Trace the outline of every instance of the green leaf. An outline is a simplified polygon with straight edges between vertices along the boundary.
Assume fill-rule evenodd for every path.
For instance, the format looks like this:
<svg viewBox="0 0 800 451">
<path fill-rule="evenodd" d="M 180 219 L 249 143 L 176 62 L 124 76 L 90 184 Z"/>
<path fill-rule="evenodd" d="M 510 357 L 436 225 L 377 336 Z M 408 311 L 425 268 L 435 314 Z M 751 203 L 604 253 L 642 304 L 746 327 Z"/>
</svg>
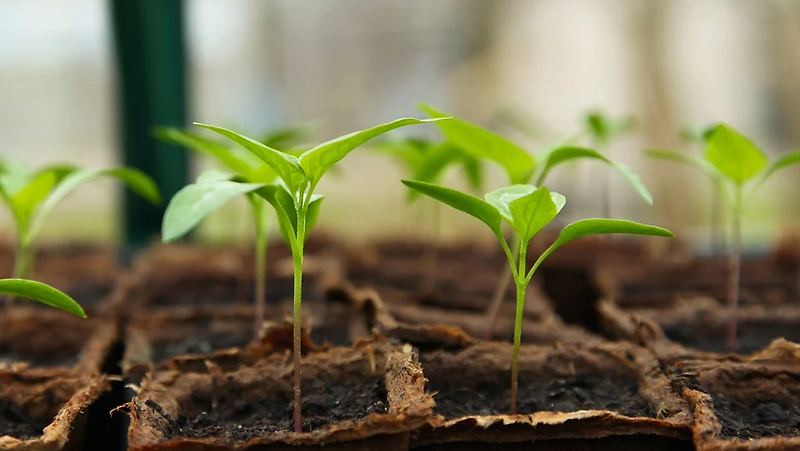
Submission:
<svg viewBox="0 0 800 451">
<path fill-rule="evenodd" d="M 182 146 L 198 152 L 209 154 L 226 167 L 238 174 L 251 179 L 256 170 L 255 166 L 245 159 L 239 157 L 232 152 L 230 148 L 218 142 L 206 138 L 196 133 L 172 127 L 157 127 L 154 132 L 156 136 L 163 141 Z"/>
<path fill-rule="evenodd" d="M 658 159 L 677 162 L 685 164 L 702 172 L 715 181 L 720 181 L 724 179 L 723 175 L 713 164 L 702 158 L 686 153 L 665 149 L 646 149 L 644 152 L 646 156 Z"/>
<path fill-rule="evenodd" d="M 589 130 L 598 142 L 606 142 L 612 138 L 621 135 L 634 129 L 636 125 L 635 117 L 628 115 L 623 116 L 617 119 L 613 119 L 603 113 L 598 111 L 587 113 L 586 122 Z"/>
<path fill-rule="evenodd" d="M 87 317 L 81 306 L 70 297 L 64 293 L 48 285 L 36 281 L 21 279 L 0 279 L 0 294 L 24 298 L 40 302 L 50 306 L 55 307 L 83 318 Z"/>
<path fill-rule="evenodd" d="M 234 197 L 251 192 L 263 187 L 265 184 L 244 183 L 222 180 L 212 182 L 189 184 L 177 192 L 172 198 L 165 212 L 162 224 L 162 241 L 167 242 L 173 241 L 185 235 L 197 226 L 204 218 Z"/>
<path fill-rule="evenodd" d="M 215 168 L 209 168 L 200 173 L 196 179 L 196 183 L 204 183 L 220 181 L 235 179 L 235 175 L 224 171 L 221 171 Z"/>
<path fill-rule="evenodd" d="M 706 159 L 730 180 L 740 185 L 761 171 L 768 164 L 767 156 L 749 139 L 731 127 L 725 124 L 720 124 L 716 129 L 708 141 L 705 154 Z"/>
<path fill-rule="evenodd" d="M 614 219 L 585 219 L 574 222 L 563 228 L 555 242 L 544 252 L 537 262 L 539 263 L 557 248 L 570 241 L 578 238 L 591 235 L 610 234 L 631 234 L 655 236 L 670 237 L 674 236 L 671 232 L 663 228 L 631 221 Z"/>
<path fill-rule="evenodd" d="M 41 171 L 36 174 L 18 191 L 10 198 L 10 204 L 17 224 L 19 236 L 26 236 L 34 213 L 39 206 L 55 187 L 58 182 L 58 178 L 55 173 L 48 171 Z"/>
<path fill-rule="evenodd" d="M 34 218 L 26 239 L 28 243 L 31 243 L 40 230 L 47 215 L 54 209 L 56 205 L 80 185 L 101 177 L 113 177 L 122 182 L 136 193 L 152 203 L 156 204 L 160 203 L 161 199 L 159 190 L 153 179 L 138 169 L 121 167 L 116 168 L 96 169 L 83 169 L 74 171 L 61 181 L 41 205 Z"/>
<path fill-rule="evenodd" d="M 504 242 L 502 235 L 501 225 L 502 219 L 500 214 L 494 206 L 484 200 L 460 191 L 438 185 L 422 182 L 410 180 L 402 180 L 402 183 L 410 188 L 470 215 L 484 222 L 500 240 Z"/>
<path fill-rule="evenodd" d="M 447 138 L 460 148 L 480 158 L 485 158 L 496 162 L 504 168 L 512 184 L 527 183 L 535 167 L 535 162 L 533 157 L 518 145 L 496 133 L 462 119 L 453 117 L 452 119 L 437 124 Z M 427 105 L 420 105 L 420 108 L 434 118 L 450 116 Z"/>
<path fill-rule="evenodd" d="M 310 232 L 310 231 L 315 224 L 319 216 L 320 207 L 325 196 L 316 194 L 311 197 L 309 203 L 306 218 L 306 233 Z"/>
<path fill-rule="evenodd" d="M 510 203 L 515 200 L 528 195 L 536 191 L 537 187 L 532 185 L 524 184 L 517 184 L 495 190 L 488 193 L 484 196 L 485 200 L 497 210 L 500 214 L 510 225 L 514 226 L 514 220 L 510 208 Z"/>
<path fill-rule="evenodd" d="M 508 206 L 513 220 L 513 226 L 524 243 L 530 241 L 533 237 L 538 232 L 555 218 L 566 203 L 566 199 L 561 195 L 557 193 L 551 193 L 548 188 L 543 186 L 539 188 L 527 195 L 518 198 L 511 201 Z"/>
<path fill-rule="evenodd" d="M 612 160 L 598 151 L 593 149 L 581 147 L 570 146 L 566 146 L 555 149 L 547 154 L 544 166 L 540 174 L 537 179 L 537 183 L 541 185 L 545 183 L 546 177 L 552 169 L 558 165 L 571 160 L 583 158 L 595 159 L 603 162 L 616 169 L 643 199 L 649 204 L 653 203 L 652 195 L 640 178 L 631 168 L 623 163 Z"/>
<path fill-rule="evenodd" d="M 367 129 L 351 133 L 321 144 L 303 153 L 299 158 L 299 164 L 309 180 L 312 186 L 316 185 L 327 170 L 353 150 L 373 138 L 400 127 L 443 120 L 441 119 L 427 119 L 403 118 Z"/>
<path fill-rule="evenodd" d="M 298 163 L 298 158 L 267 146 L 255 140 L 224 128 L 200 123 L 193 123 L 196 125 L 216 132 L 233 140 L 255 155 L 276 172 L 293 193 L 298 191 L 306 180 L 306 176 Z"/>
<path fill-rule="evenodd" d="M 768 179 L 769 177 L 777 171 L 798 163 L 800 163 L 800 150 L 795 150 L 782 156 L 772 163 L 764 173 L 761 177 L 764 180 Z"/>
</svg>

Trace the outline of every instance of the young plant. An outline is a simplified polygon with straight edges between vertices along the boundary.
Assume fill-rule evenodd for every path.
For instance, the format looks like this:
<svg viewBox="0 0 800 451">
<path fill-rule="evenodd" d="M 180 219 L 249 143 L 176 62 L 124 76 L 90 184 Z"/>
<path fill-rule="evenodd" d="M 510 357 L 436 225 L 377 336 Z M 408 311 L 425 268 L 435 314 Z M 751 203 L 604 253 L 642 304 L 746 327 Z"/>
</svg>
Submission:
<svg viewBox="0 0 800 451">
<path fill-rule="evenodd" d="M 447 139 L 478 158 L 494 161 L 504 168 L 510 184 L 532 184 L 539 187 L 545 184 L 547 177 L 554 168 L 566 162 L 578 159 L 592 159 L 600 161 L 616 169 L 648 204 L 652 204 L 652 195 L 636 173 L 629 167 L 623 163 L 615 161 L 595 149 L 570 145 L 575 138 L 567 138 L 533 155 L 512 141 L 487 129 L 462 119 L 455 118 L 437 124 Z M 506 268 L 487 310 L 487 337 L 491 336 L 493 328 L 512 275 L 510 270 Z M 433 117 L 452 116 L 422 104 L 421 109 Z M 512 242 L 511 250 L 516 254 L 520 243 Z"/>
<path fill-rule="evenodd" d="M 471 189 L 478 191 L 483 187 L 483 168 L 480 160 L 472 155 L 461 150 L 455 145 L 447 141 L 435 143 L 425 138 L 408 138 L 392 140 L 386 140 L 376 143 L 375 148 L 394 157 L 404 169 L 410 179 L 428 182 L 436 182 L 450 166 L 458 165 L 462 168 Z M 430 224 L 430 237 L 425 255 L 424 274 L 422 289 L 426 291 L 433 291 L 435 287 L 440 231 L 440 203 L 431 201 Z M 407 199 L 409 203 L 416 201 L 419 196 L 415 191 L 409 190 Z"/>
<path fill-rule="evenodd" d="M 485 223 L 498 239 L 507 257 L 516 287 L 517 296 L 511 378 L 511 414 L 516 413 L 520 342 L 526 289 L 537 269 L 547 257 L 560 246 L 574 239 L 590 235 L 619 233 L 662 236 L 673 236 L 666 229 L 624 220 L 604 219 L 586 219 L 575 222 L 564 227 L 555 241 L 539 257 L 529 269 L 526 261 L 528 244 L 535 234 L 553 220 L 565 205 L 566 199 L 558 193 L 550 192 L 548 188 L 524 184 L 517 184 L 488 193 L 484 200 L 459 191 L 438 185 L 409 180 L 402 180 L 406 186 L 474 217 Z M 504 221 L 511 226 L 518 248 L 516 253 L 511 249 L 502 232 L 502 225 Z"/>
<path fill-rule="evenodd" d="M 211 156 L 231 173 L 209 170 L 202 173 L 194 184 L 188 185 L 175 194 L 169 204 L 162 223 L 162 241 L 169 242 L 181 238 L 195 228 L 207 216 L 235 197 L 245 195 L 251 208 L 255 232 L 255 309 L 253 333 L 253 341 L 259 340 L 265 318 L 266 272 L 268 224 L 265 200 L 253 192 L 265 184 L 272 183 L 277 179 L 277 174 L 270 166 L 246 150 L 210 139 L 193 132 L 176 128 L 157 128 L 156 135 L 161 139 Z M 287 127 L 264 134 L 259 140 L 263 145 L 285 151 L 295 151 L 305 132 L 301 127 Z"/>
<path fill-rule="evenodd" d="M 333 166 L 350 152 L 373 138 L 400 127 L 434 121 L 439 119 L 425 120 L 406 118 L 348 134 L 321 144 L 296 156 L 281 152 L 250 138 L 217 126 L 196 123 L 196 125 L 209 129 L 235 141 L 258 158 L 261 162 L 277 174 L 280 183 L 249 183 L 245 180 L 231 179 L 202 182 L 216 184 L 211 188 L 194 186 L 200 194 L 183 197 L 178 201 L 174 199 L 171 203 L 172 215 L 165 215 L 166 227 L 179 229 L 195 222 L 228 198 L 240 193 L 250 192 L 262 198 L 274 208 L 283 235 L 292 250 L 294 269 L 293 323 L 294 398 L 294 426 L 296 432 L 302 432 L 301 385 L 301 320 L 302 278 L 304 247 L 307 235 L 317 218 L 322 197 L 314 192 L 321 179 Z"/>
<path fill-rule="evenodd" d="M 593 147 L 604 153 L 610 157 L 610 144 L 613 139 L 630 132 L 636 127 L 635 117 L 628 115 L 617 118 L 612 118 L 600 111 L 591 111 L 585 115 L 586 130 L 591 137 Z M 611 197 L 610 188 L 611 186 L 607 171 L 603 179 L 603 217 L 610 217 L 611 211 Z"/>
<path fill-rule="evenodd" d="M 735 350 L 737 346 L 737 322 L 739 295 L 739 285 L 741 266 L 741 222 L 743 213 L 748 201 L 757 189 L 777 171 L 800 162 L 800 149 L 784 155 L 770 164 L 765 153 L 749 139 L 728 125 L 719 123 L 707 139 L 705 152 L 703 158 L 667 150 L 649 151 L 651 155 L 684 163 L 698 169 L 707 175 L 716 183 L 721 183 L 730 197 L 730 212 L 732 235 L 730 245 L 728 291 L 727 298 L 729 315 L 725 340 L 728 350 Z M 745 195 L 745 185 L 751 181 L 749 192 Z"/>
<path fill-rule="evenodd" d="M 652 158 L 683 163 L 700 170 L 708 175 L 712 185 L 710 241 L 711 250 L 714 255 L 721 253 L 724 246 L 724 234 L 722 230 L 723 204 L 722 199 L 725 195 L 725 188 L 721 174 L 712 167 L 703 169 L 702 166 L 710 166 L 710 164 L 700 156 L 664 149 L 646 149 L 643 154 Z M 682 139 L 689 143 L 702 145 L 699 149 L 703 149 L 713 133 L 715 126 L 709 127 L 685 127 L 681 132 Z"/>
</svg>

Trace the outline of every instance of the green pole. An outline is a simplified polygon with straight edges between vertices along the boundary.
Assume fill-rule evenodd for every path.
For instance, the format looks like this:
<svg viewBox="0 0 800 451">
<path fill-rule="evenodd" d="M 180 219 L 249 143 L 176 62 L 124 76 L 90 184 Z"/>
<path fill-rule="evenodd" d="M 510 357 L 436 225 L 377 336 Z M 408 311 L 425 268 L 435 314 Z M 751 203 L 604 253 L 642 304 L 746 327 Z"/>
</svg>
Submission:
<svg viewBox="0 0 800 451">
<path fill-rule="evenodd" d="M 134 251 L 146 245 L 158 236 L 166 203 L 188 181 L 188 155 L 184 149 L 157 141 L 153 136 L 152 130 L 156 125 L 183 126 L 186 122 L 186 70 L 182 0 L 110 0 L 111 17 L 116 54 L 118 119 L 123 164 L 141 169 L 155 178 L 166 201 L 161 206 L 153 206 L 126 189 L 124 197 L 123 230 L 126 251 Z"/>
</svg>

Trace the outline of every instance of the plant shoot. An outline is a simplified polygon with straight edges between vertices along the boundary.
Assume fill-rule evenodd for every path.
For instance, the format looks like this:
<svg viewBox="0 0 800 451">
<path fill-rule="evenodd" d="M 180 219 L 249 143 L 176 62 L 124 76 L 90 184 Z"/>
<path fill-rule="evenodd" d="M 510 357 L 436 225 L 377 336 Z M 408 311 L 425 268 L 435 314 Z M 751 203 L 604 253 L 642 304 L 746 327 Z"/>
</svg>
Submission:
<svg viewBox="0 0 800 451">
<path fill-rule="evenodd" d="M 523 184 L 512 185 L 486 194 L 485 200 L 450 188 L 418 181 L 402 180 L 406 186 L 474 217 L 485 223 L 498 239 L 507 258 L 516 287 L 516 306 L 511 383 L 511 414 L 516 414 L 519 359 L 523 315 L 526 289 L 537 269 L 547 257 L 560 246 L 574 239 L 590 235 L 621 233 L 660 236 L 673 236 L 667 229 L 624 220 L 604 219 L 585 219 L 570 224 L 563 228 L 556 241 L 540 255 L 530 268 L 526 262 L 528 245 L 533 236 L 554 219 L 565 205 L 566 199 L 562 195 L 552 192 L 545 186 L 539 187 Z M 516 252 L 511 249 L 502 232 L 503 221 L 512 227 L 514 235 L 514 241 L 519 247 Z"/>
</svg>

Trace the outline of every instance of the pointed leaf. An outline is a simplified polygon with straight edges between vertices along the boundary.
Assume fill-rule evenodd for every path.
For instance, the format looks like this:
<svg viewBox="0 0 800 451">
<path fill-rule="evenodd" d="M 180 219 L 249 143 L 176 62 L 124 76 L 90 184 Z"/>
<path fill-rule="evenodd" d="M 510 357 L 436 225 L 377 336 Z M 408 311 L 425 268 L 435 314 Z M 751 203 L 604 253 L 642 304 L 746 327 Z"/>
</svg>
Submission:
<svg viewBox="0 0 800 451">
<path fill-rule="evenodd" d="M 720 124 L 716 129 L 708 141 L 705 154 L 707 160 L 711 163 L 730 180 L 740 185 L 761 171 L 767 164 L 767 156 L 748 138 L 726 124 Z"/>
<path fill-rule="evenodd" d="M 723 180 L 724 176 L 716 167 L 706 160 L 690 154 L 666 149 L 646 149 L 644 152 L 647 156 L 658 159 L 679 162 L 687 165 L 701 171 L 713 180 L 718 181 Z"/>
<path fill-rule="evenodd" d="M 315 225 L 318 218 L 320 209 L 324 196 L 315 194 L 311 198 L 309 203 L 308 208 L 306 219 L 306 233 L 309 233 L 313 226 Z"/>
<path fill-rule="evenodd" d="M 495 190 L 486 194 L 484 197 L 487 202 L 492 205 L 509 224 L 514 225 L 513 216 L 510 209 L 510 203 L 515 200 L 530 194 L 536 191 L 537 187 L 532 185 L 524 184 L 517 184 Z"/>
<path fill-rule="evenodd" d="M 535 234 L 554 219 L 563 207 L 566 201 L 565 197 L 557 193 L 551 193 L 548 188 L 543 186 L 529 194 L 518 198 L 509 203 L 509 207 L 513 220 L 513 225 L 523 242 L 527 242 L 531 240 Z"/>
<path fill-rule="evenodd" d="M 442 119 L 427 119 L 403 118 L 367 129 L 351 133 L 321 144 L 303 153 L 299 158 L 299 164 L 307 176 L 312 186 L 316 185 L 327 170 L 353 150 L 373 138 L 400 127 L 437 121 Z"/>
<path fill-rule="evenodd" d="M 0 295 L 6 295 L 34 300 L 65 311 L 73 314 L 82 318 L 86 318 L 86 315 L 81 306 L 70 297 L 64 293 L 48 285 L 36 281 L 21 279 L 2 279 L 0 282 Z"/>
<path fill-rule="evenodd" d="M 204 183 L 220 181 L 229 180 L 233 179 L 236 175 L 223 171 L 221 171 L 215 168 L 209 168 L 200 173 L 196 179 L 196 183 Z"/>
<path fill-rule="evenodd" d="M 764 173 L 761 178 L 765 180 L 769 178 L 772 174 L 779 170 L 783 169 L 787 167 L 795 164 L 800 163 L 800 150 L 795 150 L 782 156 L 772 163 Z"/>
<path fill-rule="evenodd" d="M 220 181 L 190 184 L 178 191 L 172 198 L 165 212 L 162 224 L 162 241 L 167 242 L 173 241 L 185 235 L 193 229 L 207 216 L 218 209 L 234 197 L 254 191 L 264 186 L 264 184 L 242 183 L 222 180 Z"/>
<path fill-rule="evenodd" d="M 487 202 L 474 196 L 449 188 L 438 185 L 422 182 L 410 180 L 401 180 L 405 185 L 443 203 L 477 218 L 486 224 L 499 239 L 503 240 L 501 226 L 502 219 L 500 214 L 496 208 Z"/>
<path fill-rule="evenodd" d="M 194 123 L 194 124 L 216 132 L 233 140 L 255 155 L 276 172 L 292 192 L 297 192 L 306 180 L 305 175 L 299 165 L 296 157 L 269 147 L 255 140 L 224 128 L 200 123 Z"/>
<path fill-rule="evenodd" d="M 587 158 L 599 160 L 607 164 L 617 170 L 642 198 L 649 204 L 653 203 L 652 195 L 644 184 L 639 176 L 628 166 L 623 163 L 612 160 L 596 150 L 582 147 L 567 146 L 558 148 L 550 152 L 546 157 L 545 164 L 537 180 L 538 184 L 543 185 L 546 181 L 546 177 L 553 168 L 562 163 L 572 160 L 582 158 Z"/>
<path fill-rule="evenodd" d="M 512 184 L 527 183 L 535 167 L 535 162 L 533 157 L 521 147 L 509 140 L 489 130 L 462 119 L 454 117 L 450 120 L 437 123 L 446 137 L 461 149 L 480 158 L 485 158 L 496 162 L 504 168 Z M 432 117 L 442 117 L 451 116 L 429 106 L 421 105 L 420 108 Z"/>
<path fill-rule="evenodd" d="M 297 214 L 293 198 L 284 185 L 276 183 L 267 185 L 253 192 L 267 201 L 274 209 L 278 218 L 281 233 L 285 240 L 292 246 L 296 238 L 296 226 Z"/>
<path fill-rule="evenodd" d="M 231 149 L 220 143 L 206 138 L 196 133 L 172 127 L 157 127 L 154 133 L 160 139 L 167 142 L 191 149 L 191 150 L 208 154 L 236 173 L 249 178 L 250 178 L 256 167 L 246 160 L 234 154 Z"/>
<path fill-rule="evenodd" d="M 83 169 L 74 171 L 63 179 L 50 194 L 37 211 L 27 238 L 29 244 L 38 233 L 45 219 L 55 206 L 75 189 L 85 183 L 101 177 L 113 177 L 122 182 L 136 193 L 152 203 L 156 204 L 160 203 L 161 199 L 159 190 L 153 179 L 138 169 L 121 167 L 101 169 Z"/>
</svg>

